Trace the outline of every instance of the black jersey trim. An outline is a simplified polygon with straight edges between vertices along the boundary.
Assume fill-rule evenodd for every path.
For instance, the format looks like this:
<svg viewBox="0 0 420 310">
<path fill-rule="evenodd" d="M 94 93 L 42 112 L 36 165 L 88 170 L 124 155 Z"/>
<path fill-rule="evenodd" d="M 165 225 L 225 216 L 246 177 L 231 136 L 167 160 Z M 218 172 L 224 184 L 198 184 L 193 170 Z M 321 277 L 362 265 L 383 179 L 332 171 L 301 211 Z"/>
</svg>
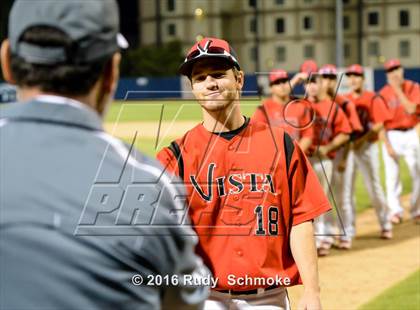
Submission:
<svg viewBox="0 0 420 310">
<path fill-rule="evenodd" d="M 212 132 L 212 133 L 221 137 L 227 140 L 231 140 L 232 139 L 244 130 L 248 125 L 251 119 L 244 116 L 245 121 L 243 125 L 238 128 L 231 131 L 225 132 Z"/>
<path fill-rule="evenodd" d="M 184 164 L 182 154 L 179 145 L 175 142 L 177 141 L 172 141 L 169 147 L 169 148 L 172 152 L 177 160 L 178 164 L 178 169 L 180 178 L 183 180 L 184 178 Z"/>
<path fill-rule="evenodd" d="M 286 160 L 286 164 L 287 174 L 289 171 L 291 161 L 294 151 L 295 147 L 292 139 L 289 134 L 288 135 L 285 131 L 284 136 L 284 147 Z"/>
</svg>

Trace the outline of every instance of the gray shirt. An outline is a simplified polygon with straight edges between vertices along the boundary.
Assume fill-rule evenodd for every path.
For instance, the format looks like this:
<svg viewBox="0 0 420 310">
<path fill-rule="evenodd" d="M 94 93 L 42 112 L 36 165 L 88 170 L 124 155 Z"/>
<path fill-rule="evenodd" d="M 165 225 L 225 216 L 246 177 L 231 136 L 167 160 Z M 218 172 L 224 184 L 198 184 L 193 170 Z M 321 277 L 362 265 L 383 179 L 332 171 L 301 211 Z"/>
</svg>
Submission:
<svg viewBox="0 0 420 310">
<path fill-rule="evenodd" d="M 94 111 L 80 103 L 61 97 L 41 96 L 33 101 L 13 104 L 0 108 L 0 309 L 160 309 L 162 300 L 171 308 L 193 309 L 201 307 L 208 294 L 208 287 L 184 285 L 182 280 L 178 285 L 145 285 L 157 275 L 180 276 L 194 274 L 208 275 L 208 271 L 194 253 L 197 237 L 186 221 L 185 206 L 179 198 L 184 196 L 182 187 L 175 187 L 156 162 L 143 156 L 118 140 L 103 132 L 100 118 Z M 132 282 L 133 275 L 142 275 L 143 285 L 135 286 Z"/>
</svg>

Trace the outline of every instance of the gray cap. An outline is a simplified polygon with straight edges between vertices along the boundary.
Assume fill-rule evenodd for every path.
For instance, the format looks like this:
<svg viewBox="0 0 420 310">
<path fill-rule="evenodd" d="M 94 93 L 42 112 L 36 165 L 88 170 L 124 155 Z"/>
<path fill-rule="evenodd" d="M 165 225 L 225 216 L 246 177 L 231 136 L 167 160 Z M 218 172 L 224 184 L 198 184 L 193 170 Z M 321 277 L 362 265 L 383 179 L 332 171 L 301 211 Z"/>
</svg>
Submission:
<svg viewBox="0 0 420 310">
<path fill-rule="evenodd" d="M 119 49 L 128 47 L 128 43 L 119 33 L 119 11 L 115 0 L 69 0 L 65 1 L 49 0 L 16 0 L 12 8 L 9 19 L 9 36 L 11 53 L 18 56 L 30 63 L 51 65 L 61 63 L 88 63 L 111 55 Z M 42 46 L 20 41 L 23 33 L 29 28 L 35 26 L 48 26 L 56 28 L 67 34 L 73 42 L 71 51 L 62 47 Z"/>
</svg>

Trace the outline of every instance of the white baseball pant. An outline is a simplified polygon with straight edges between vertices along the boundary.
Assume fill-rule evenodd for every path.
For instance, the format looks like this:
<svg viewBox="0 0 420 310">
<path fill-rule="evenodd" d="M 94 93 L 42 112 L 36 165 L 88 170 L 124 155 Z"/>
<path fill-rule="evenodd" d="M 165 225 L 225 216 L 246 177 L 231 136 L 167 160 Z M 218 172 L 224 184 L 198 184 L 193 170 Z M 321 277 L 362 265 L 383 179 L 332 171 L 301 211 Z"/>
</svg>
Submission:
<svg viewBox="0 0 420 310">
<path fill-rule="evenodd" d="M 344 235 L 340 239 L 350 241 L 355 235 L 355 210 L 354 189 L 356 174 L 356 167 L 359 169 L 363 177 L 366 188 L 377 215 L 381 230 L 391 230 L 392 226 L 390 219 L 390 210 L 388 207 L 383 189 L 380 182 L 379 169 L 380 164 L 379 159 L 379 149 L 377 143 L 366 143 L 359 149 L 350 151 L 347 158 L 345 170 L 343 174 L 343 183 L 340 202 L 337 206 L 340 208 L 344 229 Z"/>
<path fill-rule="evenodd" d="M 261 293 L 246 295 L 231 295 L 227 293 L 223 293 L 213 290 L 211 292 L 209 298 L 205 301 L 204 310 L 249 310 L 253 309 L 266 310 L 290 310 L 291 308 L 286 288 L 281 287 L 269 290 L 262 290 Z"/>
<path fill-rule="evenodd" d="M 399 157 L 403 156 L 407 164 L 412 179 L 411 208 L 410 212 L 412 217 L 420 215 L 420 147 L 419 136 L 414 128 L 406 131 L 394 130 L 387 131 L 387 137 L 393 149 Z M 399 162 L 394 160 L 387 152 L 385 145 L 383 145 L 383 157 L 385 166 L 386 184 L 386 191 L 388 204 L 391 209 L 392 214 L 402 214 L 403 212 L 400 201 L 400 197 L 402 190 L 402 185 L 400 181 L 400 177 Z"/>
<path fill-rule="evenodd" d="M 345 180 L 345 175 L 346 171 L 340 171 L 339 166 L 345 154 L 345 148 L 340 148 L 336 153 L 336 157 L 332 161 L 332 173 L 331 177 L 332 203 L 337 209 L 336 214 L 336 218 L 332 217 L 327 218 L 328 222 L 325 224 L 329 227 L 337 227 L 339 231 L 335 233 L 341 239 L 345 239 L 348 233 L 345 229 L 343 218 L 342 210 L 343 200 L 343 191 Z M 351 155 L 349 153 L 347 156 Z"/>
<path fill-rule="evenodd" d="M 333 215 L 334 209 L 328 212 L 321 215 L 314 220 L 316 240 L 317 248 L 323 242 L 333 243 L 336 231 L 334 227 L 334 219 Z M 313 168 L 324 191 L 331 201 L 331 195 L 329 185 L 331 184 L 332 172 L 332 166 L 333 168 L 332 160 L 328 159 L 323 159 L 321 160 L 317 157 L 310 157 L 309 159 Z"/>
</svg>

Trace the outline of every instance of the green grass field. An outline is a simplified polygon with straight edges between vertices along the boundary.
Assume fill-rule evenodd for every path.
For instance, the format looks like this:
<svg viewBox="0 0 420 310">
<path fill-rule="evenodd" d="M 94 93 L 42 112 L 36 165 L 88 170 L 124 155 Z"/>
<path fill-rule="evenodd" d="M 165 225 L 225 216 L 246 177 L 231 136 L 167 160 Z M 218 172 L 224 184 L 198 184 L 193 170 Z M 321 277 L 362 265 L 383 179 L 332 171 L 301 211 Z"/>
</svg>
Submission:
<svg viewBox="0 0 420 310">
<path fill-rule="evenodd" d="M 386 290 L 378 296 L 368 303 L 362 306 L 359 310 L 393 310 L 397 309 L 410 310 L 416 310 L 420 309 L 420 269 L 414 273 L 404 280 L 392 287 Z"/>
<path fill-rule="evenodd" d="M 159 122 L 160 119 L 167 121 L 175 119 L 181 121 L 196 121 L 198 124 L 201 120 L 201 110 L 199 105 L 193 100 L 186 101 L 132 101 L 123 103 L 121 102 L 114 102 L 109 110 L 105 122 L 113 122 L 117 121 L 122 123 L 126 122 L 145 121 Z M 370 200 L 364 183 L 360 173 L 358 172 L 356 183 L 356 201 L 357 211 L 359 212 L 370 207 Z M 157 152 L 155 139 L 142 137 L 136 143 L 136 147 L 153 158 Z M 401 175 L 403 187 L 403 194 L 408 194 L 411 190 L 411 184 L 409 172 L 405 163 L 402 159 L 400 162 L 401 168 Z M 252 116 L 256 108 L 260 104 L 258 100 L 253 101 L 247 100 L 241 103 L 241 110 L 244 115 L 248 116 Z M 380 159 L 381 167 L 381 181 L 384 186 L 384 168 L 383 161 Z M 158 142 L 164 146 L 169 144 L 172 140 L 171 137 Z M 126 143 L 133 143 L 130 139 L 126 138 Z"/>
<path fill-rule="evenodd" d="M 189 100 L 185 100 L 181 102 L 171 101 L 146 101 L 142 102 L 138 101 L 133 101 L 123 104 L 120 102 L 114 102 L 107 114 L 106 121 L 110 122 L 117 121 L 125 122 L 132 121 L 155 121 L 159 120 L 162 114 L 162 120 L 166 120 L 166 121 L 175 119 L 182 121 L 186 120 L 199 122 L 201 118 L 201 111 L 200 107 L 196 101 Z M 250 101 L 248 100 L 241 103 L 241 110 L 245 116 L 250 116 L 254 113 L 255 109 L 260 103 L 257 101 Z"/>
</svg>

